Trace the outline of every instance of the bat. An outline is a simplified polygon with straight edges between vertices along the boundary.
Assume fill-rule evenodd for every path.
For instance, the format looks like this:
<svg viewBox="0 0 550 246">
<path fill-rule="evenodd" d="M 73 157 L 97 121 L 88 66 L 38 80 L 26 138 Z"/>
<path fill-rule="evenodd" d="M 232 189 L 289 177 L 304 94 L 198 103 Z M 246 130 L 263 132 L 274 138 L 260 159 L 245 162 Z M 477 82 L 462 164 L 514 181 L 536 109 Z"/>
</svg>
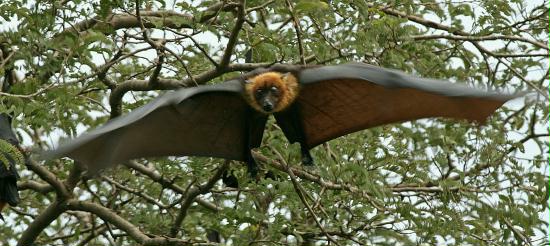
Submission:
<svg viewBox="0 0 550 246">
<path fill-rule="evenodd" d="M 19 178 L 16 168 L 16 164 L 24 164 L 25 160 L 24 156 L 19 148 L 19 144 L 11 126 L 11 117 L 5 114 L 0 114 L 0 212 L 8 205 L 15 206 L 19 203 L 19 197 L 16 183 Z M 4 220 L 1 214 L 0 214 L 0 219 Z"/>
<path fill-rule="evenodd" d="M 431 117 L 444 117 L 484 123 L 487 117 L 505 102 L 520 95 L 504 94 L 472 88 L 439 80 L 417 78 L 397 71 L 360 63 L 349 63 L 344 65 L 320 66 L 304 66 L 277 64 L 267 68 L 261 68 L 219 84 L 186 88 L 166 93 L 147 104 L 124 116 L 116 118 L 44 155 L 46 159 L 67 156 L 93 169 L 102 168 L 136 158 L 162 156 L 197 156 L 222 158 L 246 162 L 249 174 L 254 178 L 257 173 L 257 166 L 250 150 L 260 146 L 266 122 L 272 114 L 289 142 L 300 144 L 303 165 L 313 165 L 313 159 L 308 151 L 316 146 L 330 140 L 353 132 L 385 124 Z"/>
</svg>

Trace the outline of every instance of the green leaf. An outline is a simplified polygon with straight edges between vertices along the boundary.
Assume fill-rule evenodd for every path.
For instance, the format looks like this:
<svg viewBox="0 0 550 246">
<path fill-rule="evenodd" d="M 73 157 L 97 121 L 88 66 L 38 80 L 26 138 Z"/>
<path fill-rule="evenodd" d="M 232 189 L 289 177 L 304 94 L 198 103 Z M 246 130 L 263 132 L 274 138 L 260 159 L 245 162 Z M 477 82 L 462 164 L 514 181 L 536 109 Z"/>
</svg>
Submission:
<svg viewBox="0 0 550 246">
<path fill-rule="evenodd" d="M 327 11 L 329 8 L 329 4 L 322 0 L 299 0 L 294 7 L 295 11 L 299 13 L 317 13 L 323 11 Z"/>
</svg>

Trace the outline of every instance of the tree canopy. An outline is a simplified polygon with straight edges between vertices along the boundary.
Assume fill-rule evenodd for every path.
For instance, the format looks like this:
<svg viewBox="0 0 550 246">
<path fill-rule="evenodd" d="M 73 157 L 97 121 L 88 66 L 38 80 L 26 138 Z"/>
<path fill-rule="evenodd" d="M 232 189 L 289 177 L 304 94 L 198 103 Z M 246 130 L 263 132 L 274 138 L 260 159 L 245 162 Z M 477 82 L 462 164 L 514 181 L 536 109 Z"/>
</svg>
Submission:
<svg viewBox="0 0 550 246">
<path fill-rule="evenodd" d="M 0 245 L 202 245 L 426 245 L 542 245 L 548 243 L 548 74 L 548 0 L 515 0 L 451 1 L 417 0 L 382 1 L 343 0 L 153 1 L 45 1 L 9 0 L 0 3 L 0 112 L 14 115 L 13 125 L 30 157 L 26 166 L 19 165 L 21 198 L 19 206 L 3 211 L 7 221 L 0 226 Z M 39 161 L 32 152 L 57 147 L 60 138 L 74 137 L 149 102 L 163 91 L 221 82 L 247 71 L 277 63 L 298 64 L 335 64 L 356 61 L 404 71 L 417 76 L 444 79 L 477 87 L 509 91 L 530 91 L 528 95 L 508 103 L 489 118 L 484 126 L 445 119 L 426 119 L 378 127 L 345 136 L 313 149 L 316 167 L 313 171 L 300 165 L 299 145 L 290 145 L 274 124 L 269 124 L 262 146 L 253 153 L 264 170 L 269 170 L 276 177 L 250 183 L 244 163 L 212 158 L 174 157 L 133 160 L 92 176 L 70 159 Z M 226 169 L 235 174 L 240 184 L 238 189 L 224 186 L 219 178 Z"/>
</svg>

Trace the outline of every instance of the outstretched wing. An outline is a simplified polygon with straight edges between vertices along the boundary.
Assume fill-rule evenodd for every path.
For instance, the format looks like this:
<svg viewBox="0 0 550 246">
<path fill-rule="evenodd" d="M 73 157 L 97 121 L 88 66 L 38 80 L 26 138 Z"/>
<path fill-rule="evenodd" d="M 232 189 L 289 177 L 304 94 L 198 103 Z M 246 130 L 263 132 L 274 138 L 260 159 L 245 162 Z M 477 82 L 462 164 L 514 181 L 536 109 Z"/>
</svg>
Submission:
<svg viewBox="0 0 550 246">
<path fill-rule="evenodd" d="M 182 156 L 201 156 L 216 157 L 237 160 L 244 160 L 245 138 L 245 124 L 248 106 L 241 96 L 242 86 L 237 79 L 217 85 L 182 89 L 167 93 L 153 101 L 133 111 L 127 115 L 116 118 L 101 127 L 91 131 L 61 146 L 57 149 L 44 154 L 43 158 L 48 159 L 66 156 L 83 163 L 93 168 L 101 168 L 134 158 L 177 155 Z"/>
<path fill-rule="evenodd" d="M 361 63 L 351 63 L 342 65 L 318 67 L 305 69 L 298 75 L 302 88 L 297 102 L 304 130 L 306 145 L 310 148 L 327 141 L 356 131 L 385 124 L 430 117 L 444 117 L 474 121 L 483 123 L 487 117 L 505 102 L 519 95 L 506 95 L 472 88 L 439 80 L 425 79 L 410 76 L 400 72 Z"/>
</svg>

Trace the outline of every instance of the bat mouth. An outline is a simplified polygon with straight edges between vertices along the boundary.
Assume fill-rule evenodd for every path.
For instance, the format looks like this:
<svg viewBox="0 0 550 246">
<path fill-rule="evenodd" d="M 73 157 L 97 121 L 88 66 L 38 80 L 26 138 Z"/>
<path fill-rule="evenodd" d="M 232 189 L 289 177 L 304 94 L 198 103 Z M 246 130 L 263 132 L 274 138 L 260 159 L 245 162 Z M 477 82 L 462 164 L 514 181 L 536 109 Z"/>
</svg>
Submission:
<svg viewBox="0 0 550 246">
<path fill-rule="evenodd" d="M 267 113 L 268 113 L 272 112 L 275 107 L 272 102 L 268 101 L 270 100 L 265 100 L 262 104 L 262 109 Z"/>
<path fill-rule="evenodd" d="M 267 114 L 268 113 L 272 112 L 274 108 L 273 104 L 269 103 L 264 103 L 262 106 L 263 112 L 264 110 Z"/>
</svg>

